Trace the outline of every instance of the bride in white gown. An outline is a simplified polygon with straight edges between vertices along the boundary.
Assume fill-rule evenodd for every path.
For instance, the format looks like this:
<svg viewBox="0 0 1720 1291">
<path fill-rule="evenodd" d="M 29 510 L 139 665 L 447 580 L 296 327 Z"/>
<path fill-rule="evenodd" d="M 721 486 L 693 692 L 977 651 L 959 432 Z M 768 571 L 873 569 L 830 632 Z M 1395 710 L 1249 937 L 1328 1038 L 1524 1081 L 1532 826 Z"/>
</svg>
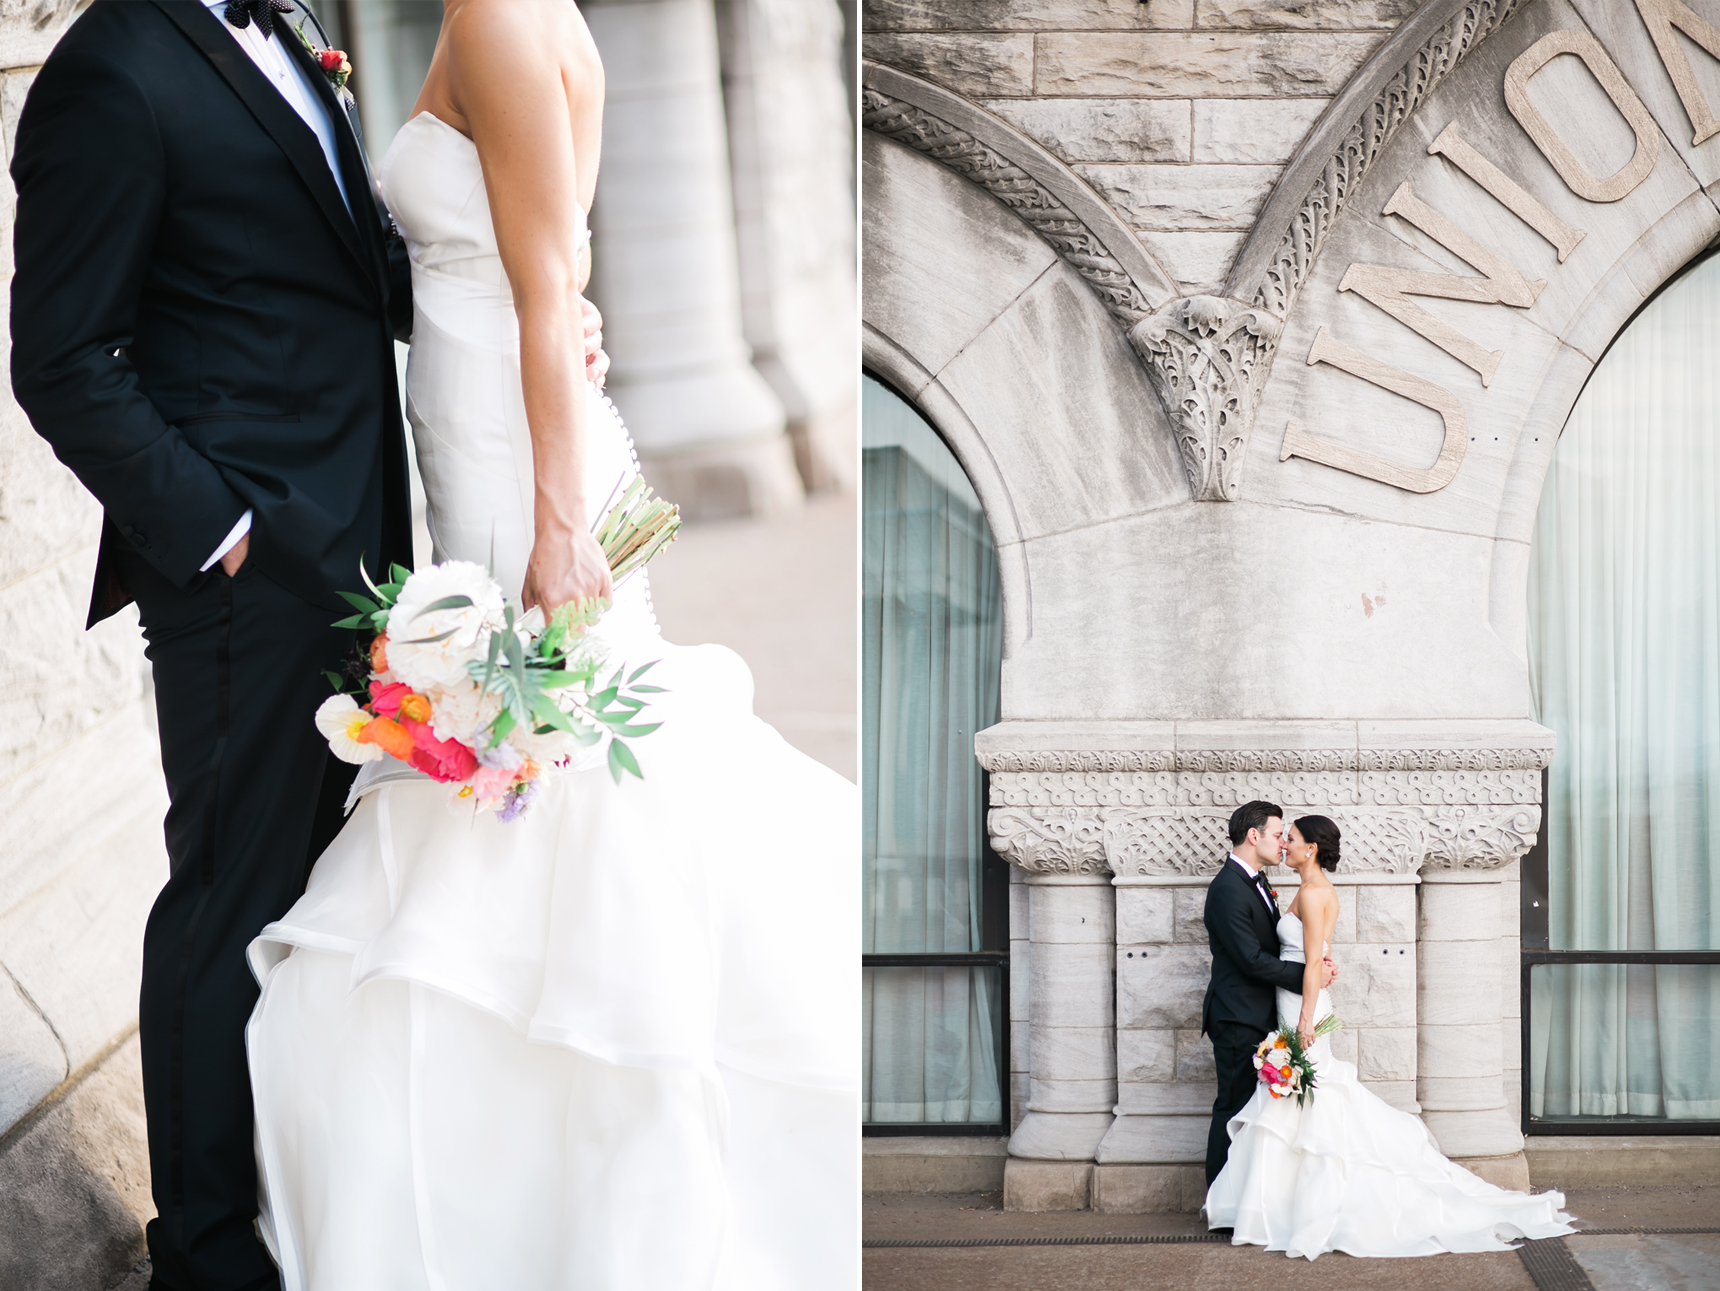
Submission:
<svg viewBox="0 0 1720 1291">
<path fill-rule="evenodd" d="M 317 863 L 303 898 L 250 948 L 262 991 L 248 1030 L 262 1196 L 260 1228 L 290 1291 L 697 1291 L 837 1291 L 857 1285 L 857 972 L 847 925 L 858 829 L 854 786 L 791 748 L 751 713 L 751 675 L 722 647 L 674 648 L 659 637 L 643 574 L 621 586 L 597 631 L 619 661 L 659 660 L 653 716 L 665 725 L 635 745 L 645 778 L 615 785 L 602 765 L 552 774 L 519 822 L 450 811 L 446 788 L 393 761 L 366 764 L 345 829 Z M 602 68 L 574 5 L 451 0 L 424 95 L 383 161 L 379 180 L 412 255 L 415 316 L 407 404 L 428 497 L 436 558 L 489 563 L 514 602 L 554 604 L 608 585 L 586 520 L 637 463 L 619 417 L 581 372 L 577 291 L 589 250 L 583 209 L 594 183 Z"/>
<path fill-rule="evenodd" d="M 1228 1125 L 1231 1141 L 1226 1165 L 1208 1189 L 1205 1210 L 1211 1228 L 1233 1228 L 1232 1241 L 1309 1259 L 1334 1250 L 1366 1258 L 1509 1250 L 1509 1240 L 1558 1236 L 1572 1232 L 1561 1192 L 1529 1194 L 1499 1189 L 1443 1157 L 1421 1119 L 1387 1105 L 1358 1081 L 1356 1066 L 1333 1055 L 1329 1035 L 1315 1039 L 1309 1051 L 1319 1081 L 1307 1104 L 1299 1107 L 1293 1096 L 1274 1099 L 1263 1084 Z M 1303 914 L 1318 931 L 1323 959 L 1337 912 L 1337 893 L 1324 871 L 1337 868 L 1339 829 L 1325 816 L 1302 817 L 1291 828 L 1287 860 L 1301 875 L 1301 888 L 1277 926 L 1284 961 L 1305 963 Z M 1300 994 L 1277 990 L 1278 1027 L 1308 1034 L 1333 1010 L 1323 989 L 1309 1009 Z"/>
</svg>

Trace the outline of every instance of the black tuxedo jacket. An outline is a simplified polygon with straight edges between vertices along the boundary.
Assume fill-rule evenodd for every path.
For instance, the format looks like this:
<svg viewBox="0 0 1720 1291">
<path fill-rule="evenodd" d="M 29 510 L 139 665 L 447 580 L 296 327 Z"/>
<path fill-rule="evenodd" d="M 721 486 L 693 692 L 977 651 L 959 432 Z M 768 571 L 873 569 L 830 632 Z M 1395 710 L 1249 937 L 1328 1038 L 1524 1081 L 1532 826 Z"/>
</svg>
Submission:
<svg viewBox="0 0 1720 1291">
<path fill-rule="evenodd" d="M 127 541 L 176 586 L 186 587 L 247 508 L 254 510 L 249 557 L 271 578 L 308 600 L 341 610 L 335 589 L 360 589 L 358 562 L 411 561 L 410 501 L 392 341 L 410 330 L 410 267 L 375 192 L 351 116 L 320 70 L 312 77 L 334 124 L 349 212 L 316 137 L 200 0 L 96 0 L 58 43 L 36 78 L 19 121 L 11 170 L 18 192 L 11 321 L 13 389 L 35 428 L 105 508 L 90 624 L 131 600 L 115 575 L 114 545 Z M 316 65 L 293 32 L 275 37 L 310 68 Z"/>
<path fill-rule="evenodd" d="M 1211 980 L 1203 1004 L 1202 1033 L 1206 1033 L 1214 1023 L 1240 1023 L 1255 1028 L 1263 1035 L 1276 1027 L 1276 987 L 1301 994 L 1304 966 L 1279 960 L 1280 942 L 1276 929 L 1277 919 L 1241 867 L 1227 857 L 1208 889 L 1203 915 L 1213 959 Z"/>
</svg>

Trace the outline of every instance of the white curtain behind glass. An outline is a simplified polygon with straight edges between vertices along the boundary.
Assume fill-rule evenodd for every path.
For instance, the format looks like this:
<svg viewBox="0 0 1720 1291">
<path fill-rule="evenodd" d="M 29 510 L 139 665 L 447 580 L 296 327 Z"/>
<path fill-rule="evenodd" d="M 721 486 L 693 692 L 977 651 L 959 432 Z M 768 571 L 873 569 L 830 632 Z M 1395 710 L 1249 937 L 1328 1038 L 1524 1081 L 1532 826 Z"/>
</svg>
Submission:
<svg viewBox="0 0 1720 1291">
<path fill-rule="evenodd" d="M 1530 663 L 1537 718 L 1559 735 L 1547 802 L 1550 947 L 1554 949 L 1629 950 L 1713 949 L 1720 943 L 1720 523 L 1720 257 L 1702 263 L 1650 304 L 1618 340 L 1592 376 L 1563 431 L 1540 503 L 1529 578 Z M 1720 1119 L 1720 971 L 1713 967 L 1586 965 L 1534 969 L 1531 1002 L 1531 1106 L 1534 1116 L 1637 1116 Z"/>
<path fill-rule="evenodd" d="M 973 734 L 997 720 L 1001 649 L 1001 596 L 995 551 L 980 503 L 959 465 L 932 429 L 895 394 L 868 377 L 863 388 L 863 940 L 867 953 L 969 952 L 981 949 L 981 865 L 985 855 L 983 775 L 973 753 Z M 865 975 L 865 1119 L 874 1122 L 1002 1122 L 1003 1114 L 997 1063 L 1000 970 L 965 967 L 870 968 Z"/>
</svg>

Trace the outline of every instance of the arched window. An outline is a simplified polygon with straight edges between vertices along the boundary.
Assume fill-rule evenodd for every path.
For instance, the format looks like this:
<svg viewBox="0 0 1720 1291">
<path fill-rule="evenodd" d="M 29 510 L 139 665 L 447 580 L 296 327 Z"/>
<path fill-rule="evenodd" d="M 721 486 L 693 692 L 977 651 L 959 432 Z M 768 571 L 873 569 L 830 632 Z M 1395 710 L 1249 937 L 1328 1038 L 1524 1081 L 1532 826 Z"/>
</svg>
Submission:
<svg viewBox="0 0 1720 1291">
<path fill-rule="evenodd" d="M 986 778 L 973 753 L 973 734 L 998 720 L 1003 609 L 996 553 L 980 502 L 956 459 L 930 425 L 890 388 L 867 376 L 862 393 L 862 499 L 864 1119 L 874 1131 L 897 1127 L 1002 1133 L 1005 1120 L 1004 1032 L 1007 961 L 1006 876 L 985 842 Z"/>
<path fill-rule="evenodd" d="M 1559 736 L 1548 774 L 1544 845 L 1525 865 L 1524 956 L 1528 969 L 1527 1128 L 1554 1132 L 1640 1118 L 1672 1130 L 1720 1121 L 1720 789 L 1720 257 L 1699 262 L 1642 309 L 1599 364 L 1564 427 L 1543 492 L 1533 542 L 1529 583 L 1530 670 L 1537 718 Z"/>
</svg>

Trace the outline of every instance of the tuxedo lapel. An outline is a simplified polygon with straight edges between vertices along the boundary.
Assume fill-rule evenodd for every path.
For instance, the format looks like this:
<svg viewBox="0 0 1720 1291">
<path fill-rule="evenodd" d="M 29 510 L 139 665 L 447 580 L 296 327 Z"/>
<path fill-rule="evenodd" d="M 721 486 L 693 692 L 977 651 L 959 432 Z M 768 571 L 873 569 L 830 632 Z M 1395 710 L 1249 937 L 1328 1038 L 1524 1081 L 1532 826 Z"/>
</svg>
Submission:
<svg viewBox="0 0 1720 1291">
<path fill-rule="evenodd" d="M 315 59 L 296 34 L 290 32 L 276 37 L 284 40 L 289 54 L 306 72 L 320 101 L 333 120 L 347 192 L 352 201 L 354 218 L 367 226 L 362 231 L 373 256 L 385 259 L 386 253 L 381 226 L 382 215 L 350 94 L 336 91 Z M 374 226 L 360 214 L 375 211 Z M 379 263 L 376 272 L 383 272 Z"/>
<path fill-rule="evenodd" d="M 230 35 L 222 29 L 221 21 L 198 0 L 152 0 L 205 55 L 264 130 L 273 138 L 313 195 L 323 213 L 371 281 L 380 288 L 376 261 L 341 195 L 316 136 Z M 274 37 L 296 43 L 298 38 L 289 31 Z M 336 122 L 337 138 L 347 129 Z M 354 193 L 355 205 L 368 197 Z"/>
</svg>

